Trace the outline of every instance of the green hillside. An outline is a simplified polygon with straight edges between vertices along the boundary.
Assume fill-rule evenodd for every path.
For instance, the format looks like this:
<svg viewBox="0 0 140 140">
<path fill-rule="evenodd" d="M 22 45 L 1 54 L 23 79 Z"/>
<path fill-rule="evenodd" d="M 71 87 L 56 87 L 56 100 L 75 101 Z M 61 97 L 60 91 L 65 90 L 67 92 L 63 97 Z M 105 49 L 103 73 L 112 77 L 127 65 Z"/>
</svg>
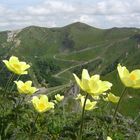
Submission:
<svg viewBox="0 0 140 140">
<path fill-rule="evenodd" d="M 71 72 L 75 71 L 74 69 L 78 67 L 81 68 L 85 67 L 90 69 L 91 73 L 98 71 L 100 73 L 104 75 L 115 69 L 116 68 L 109 68 L 113 65 L 119 62 L 123 62 L 123 64 L 132 65 L 139 65 L 138 57 L 140 53 L 139 47 L 140 37 L 140 29 L 134 28 L 123 28 L 101 29 L 95 28 L 80 22 L 78 22 L 59 28 L 49 28 L 39 27 L 33 26 L 27 27 L 18 32 L 14 32 L 11 36 L 11 40 L 7 41 L 10 31 L 0 32 L 0 49 L 1 59 L 7 58 L 12 55 L 18 56 L 20 58 L 28 62 L 33 65 L 32 69 L 32 73 L 34 73 L 40 83 L 45 80 L 52 87 L 51 80 L 56 81 L 56 85 L 63 83 L 65 83 L 63 77 L 67 75 L 67 73 L 71 74 Z M 90 65 L 94 65 L 94 60 L 99 59 L 101 60 L 97 65 L 95 70 L 93 71 Z M 40 66 L 43 69 L 39 70 Z M 49 78 L 46 77 L 49 76 Z"/>
<path fill-rule="evenodd" d="M 48 28 L 32 26 L 27 27 L 17 32 L 13 32 L 12 36 L 10 31 L 0 32 L 0 48 L 1 60 L 8 57 L 12 55 L 18 56 L 19 58 L 24 60 L 32 64 L 32 70 L 31 78 L 33 73 L 36 78 L 38 84 L 44 82 L 51 86 L 60 85 L 69 82 L 72 77 L 72 72 L 81 73 L 82 68 L 87 68 L 92 73 L 96 72 L 105 75 L 116 69 L 116 64 L 120 62 L 128 66 L 137 65 L 139 66 L 139 57 L 140 51 L 139 47 L 140 41 L 140 29 L 134 28 L 123 28 L 101 29 L 95 28 L 80 22 L 78 22 L 59 28 Z M 66 78 L 67 75 L 70 79 Z M 10 41 L 6 40 L 10 38 Z M 96 68 L 92 67 L 96 66 Z"/>
</svg>

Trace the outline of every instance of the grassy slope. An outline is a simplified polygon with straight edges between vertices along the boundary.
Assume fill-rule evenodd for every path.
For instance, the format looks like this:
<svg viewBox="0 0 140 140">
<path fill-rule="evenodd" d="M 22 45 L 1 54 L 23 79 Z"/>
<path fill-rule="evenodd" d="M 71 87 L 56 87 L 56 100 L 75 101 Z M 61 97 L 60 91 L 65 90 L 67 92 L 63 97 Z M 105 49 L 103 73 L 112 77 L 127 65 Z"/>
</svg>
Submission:
<svg viewBox="0 0 140 140">
<path fill-rule="evenodd" d="M 104 78 L 109 80 L 115 84 L 113 90 L 116 94 L 120 94 L 121 88 L 118 78 L 113 78 L 116 76 L 116 72 L 108 73 L 114 70 L 116 63 L 120 62 L 128 66 L 139 68 L 140 64 L 139 60 L 140 50 L 138 47 L 139 41 L 132 37 L 136 34 L 140 34 L 140 30 L 135 28 L 114 28 L 105 30 L 94 28 L 85 24 L 81 23 L 76 23 L 60 28 L 47 28 L 31 26 L 24 29 L 19 33 L 17 34 L 16 39 L 20 39 L 20 45 L 15 48 L 13 42 L 9 43 L 6 42 L 7 36 L 7 32 L 1 32 L 0 35 L 1 57 L 7 55 L 7 51 L 10 46 L 14 48 L 9 52 L 9 56 L 13 54 L 28 62 L 29 62 L 36 66 L 32 70 L 31 78 L 34 73 L 35 69 L 39 70 L 40 66 L 36 65 L 37 60 L 45 61 L 52 60 L 55 65 L 59 65 L 60 69 L 54 73 L 48 73 L 54 75 L 54 81 L 59 79 L 64 84 L 70 81 L 70 79 L 73 80 L 72 71 L 80 75 L 82 68 L 88 68 L 91 74 L 96 73 L 104 73 L 105 77 Z M 129 110 L 130 107 L 132 111 L 136 107 L 138 110 L 139 104 L 138 106 L 139 94 L 133 94 L 133 98 L 129 98 L 124 104 L 125 111 L 133 115 Z M 98 65 L 95 60 L 97 59 L 102 60 Z M 136 102 L 134 106 L 131 106 L 131 103 Z M 45 73 L 46 69 L 41 70 Z M 129 100 L 131 101 L 128 105 L 127 102 Z M 3 47 L 3 43 L 7 47 Z M 57 73 L 61 73 L 57 76 L 56 78 Z"/>
<path fill-rule="evenodd" d="M 105 30 L 92 27 L 85 24 L 77 22 L 66 26 L 61 28 L 47 28 L 32 26 L 25 28 L 19 33 L 17 34 L 16 39 L 20 40 L 20 44 L 18 47 L 14 48 L 12 43 L 10 44 L 13 48 L 9 55 L 13 54 L 27 61 L 29 61 L 34 65 L 37 60 L 39 59 L 43 60 L 52 59 L 55 64 L 59 64 L 60 68 L 60 71 L 64 70 L 69 67 L 74 66 L 78 64 L 83 64 L 83 62 L 87 62 L 98 57 L 101 57 L 103 61 L 96 70 L 101 73 L 107 67 L 117 59 L 123 57 L 123 60 L 128 64 L 134 62 L 132 55 L 133 55 L 135 59 L 135 63 L 139 63 L 137 58 L 139 54 L 139 50 L 137 47 L 137 40 L 130 38 L 134 35 L 140 33 L 140 30 L 135 28 L 114 28 Z M 5 43 L 5 45 L 9 45 L 6 41 L 7 36 L 6 32 L 1 32 L 0 35 L 1 36 L 0 43 Z M 63 61 L 67 59 L 69 61 Z M 3 51 L 0 52 L 3 53 Z"/>
<path fill-rule="evenodd" d="M 19 33 L 17 34 L 16 39 L 20 39 L 20 44 L 18 47 L 14 48 L 10 51 L 10 55 L 13 54 L 31 62 L 33 64 L 35 64 L 35 61 L 39 59 L 47 60 L 48 58 L 53 60 L 55 64 L 59 64 L 61 68 L 60 70 L 63 70 L 69 67 L 74 66 L 78 64 L 82 64 L 84 60 L 84 62 L 89 61 L 97 57 L 101 57 L 103 60 L 102 64 L 100 64 L 99 69 L 99 73 L 107 67 L 117 59 L 123 57 L 123 61 L 128 64 L 133 62 L 138 63 L 139 48 L 138 50 L 137 45 L 138 44 L 136 40 L 131 38 L 134 35 L 140 33 L 140 30 L 135 28 L 114 28 L 105 30 L 92 27 L 82 23 L 77 22 L 61 28 L 47 28 L 32 26 L 25 28 Z M 12 47 L 15 45 L 6 42 L 7 35 L 6 32 L 1 32 L 0 35 L 3 38 L 0 38 L 0 44 L 5 43 L 5 45 L 11 45 Z M 69 61 L 63 61 L 67 59 Z M 0 52 L 3 53 L 3 51 Z M 56 58 L 53 57 L 56 56 Z M 134 60 L 135 57 L 135 62 Z"/>
</svg>

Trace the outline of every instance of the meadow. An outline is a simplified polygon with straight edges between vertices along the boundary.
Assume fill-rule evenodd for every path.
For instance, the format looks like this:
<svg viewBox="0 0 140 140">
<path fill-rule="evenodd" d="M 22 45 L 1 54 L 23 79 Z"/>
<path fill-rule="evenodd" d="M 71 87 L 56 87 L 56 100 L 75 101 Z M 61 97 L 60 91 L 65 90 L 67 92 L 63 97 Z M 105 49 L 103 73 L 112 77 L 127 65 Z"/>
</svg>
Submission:
<svg viewBox="0 0 140 140">
<path fill-rule="evenodd" d="M 11 31 L 0 32 L 0 51 L 1 55 L 0 70 L 0 119 L 0 140 L 10 140 L 61 140 L 111 140 L 140 140 L 139 130 L 140 132 L 140 105 L 139 101 L 140 97 L 140 89 L 134 87 L 135 83 L 129 85 L 125 85 L 120 76 L 117 69 L 119 64 L 126 67 L 130 72 L 140 68 L 139 58 L 140 30 L 136 28 L 123 28 L 101 29 L 95 28 L 79 22 L 60 28 L 48 28 L 31 26 L 14 33 L 10 41 L 8 35 Z M 12 62 L 10 65 L 6 65 L 3 61 L 4 60 L 10 61 L 11 56 L 16 56 L 20 61 L 24 61 L 30 68 L 23 66 L 23 63 L 17 63 L 17 60 Z M 91 80 L 90 81 L 87 73 L 82 75 L 83 70 L 87 69 L 90 76 L 100 75 L 101 82 L 97 77 Z M 139 77 L 139 73 L 135 75 L 127 75 L 128 81 L 136 81 Z M 105 84 L 98 84 L 103 82 L 101 81 L 107 81 L 113 84 L 110 88 Z M 73 75 L 74 72 L 81 80 L 84 77 L 80 84 Z M 126 86 L 125 94 L 121 97 L 122 92 Z M 27 74 L 22 74 L 27 70 Z M 20 80 L 20 83 L 15 82 Z M 139 80 L 137 85 L 139 87 Z"/>
</svg>

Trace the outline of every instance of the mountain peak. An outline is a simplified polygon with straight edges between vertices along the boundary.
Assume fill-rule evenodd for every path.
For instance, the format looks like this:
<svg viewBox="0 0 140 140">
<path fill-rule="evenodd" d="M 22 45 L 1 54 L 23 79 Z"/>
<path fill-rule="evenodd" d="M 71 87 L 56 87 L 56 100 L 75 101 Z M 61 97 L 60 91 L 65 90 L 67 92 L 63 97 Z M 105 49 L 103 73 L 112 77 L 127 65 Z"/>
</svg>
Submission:
<svg viewBox="0 0 140 140">
<path fill-rule="evenodd" d="M 63 27 L 64 28 L 74 28 L 72 27 L 77 28 L 88 29 L 92 29 L 90 28 L 94 29 L 98 29 L 98 28 L 91 26 L 85 23 L 79 22 L 75 22 L 71 24 L 69 24 Z"/>
</svg>

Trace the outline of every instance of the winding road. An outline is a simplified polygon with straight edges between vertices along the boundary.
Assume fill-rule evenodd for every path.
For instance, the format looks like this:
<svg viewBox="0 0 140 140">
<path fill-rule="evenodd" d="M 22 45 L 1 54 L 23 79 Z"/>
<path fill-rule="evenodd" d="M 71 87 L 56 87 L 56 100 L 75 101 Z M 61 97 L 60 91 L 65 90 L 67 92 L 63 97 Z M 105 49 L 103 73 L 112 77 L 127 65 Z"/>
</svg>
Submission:
<svg viewBox="0 0 140 140">
<path fill-rule="evenodd" d="M 86 61 L 82 62 L 84 61 L 71 60 L 67 60 L 62 58 L 58 58 L 55 54 L 53 57 L 53 58 L 60 61 L 71 62 L 77 62 L 79 63 L 73 66 L 71 66 L 61 71 L 54 75 L 53 76 L 53 77 L 60 78 L 61 78 L 60 75 L 74 68 L 78 67 L 82 65 L 85 65 L 94 61 L 98 59 L 100 59 L 104 60 L 105 59 L 101 56 L 98 56 L 92 59 L 89 59 L 91 60 L 84 62 Z M 107 42 L 106 41 L 101 44 L 95 47 L 90 47 L 77 51 L 70 53 L 67 55 L 79 53 L 82 52 L 93 49 L 98 48 L 103 46 L 101 45 L 105 45 L 103 44 Z M 111 43 L 105 47 L 103 48 L 105 48 L 103 53 L 109 48 L 115 44 L 117 42 L 121 42 L 129 39 L 129 37 L 125 37 L 127 38 L 120 39 Z M 61 55 L 60 53 L 59 55 Z"/>
</svg>

